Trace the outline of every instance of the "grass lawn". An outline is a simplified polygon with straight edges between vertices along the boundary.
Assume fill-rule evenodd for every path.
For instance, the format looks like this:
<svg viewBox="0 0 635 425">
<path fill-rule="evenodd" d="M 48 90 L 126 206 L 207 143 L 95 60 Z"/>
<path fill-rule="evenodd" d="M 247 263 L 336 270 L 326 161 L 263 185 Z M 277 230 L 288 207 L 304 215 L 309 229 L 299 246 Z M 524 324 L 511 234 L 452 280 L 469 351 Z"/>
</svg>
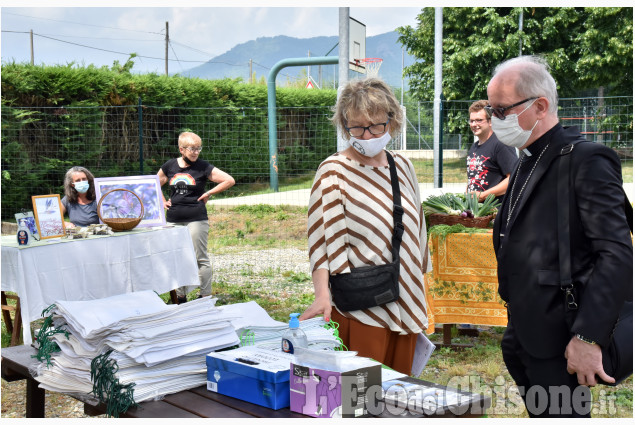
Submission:
<svg viewBox="0 0 635 425">
<path fill-rule="evenodd" d="M 313 301 L 311 278 L 307 266 L 305 271 L 286 270 L 268 250 L 272 249 L 291 248 L 306 249 L 306 207 L 274 207 L 261 205 L 210 212 L 212 223 L 209 242 L 210 251 L 219 256 L 228 253 L 242 257 L 248 252 L 255 252 L 269 261 L 269 266 L 259 269 L 250 265 L 249 261 L 233 264 L 231 270 L 219 269 L 214 272 L 213 293 L 218 299 L 218 305 L 255 301 L 267 311 L 275 320 L 287 322 L 289 313 L 304 311 Z M 453 329 L 453 343 L 472 344 L 472 348 L 459 351 L 442 348 L 435 350 L 420 378 L 437 383 L 488 395 L 493 399 L 488 417 L 527 417 L 526 412 L 516 388 L 503 363 L 500 348 L 500 342 L 505 328 L 493 327 L 479 333 L 478 337 L 459 336 Z M 593 417 L 633 417 L 633 382 L 630 378 L 617 387 L 598 386 L 592 390 L 594 398 Z M 2 323 L 2 347 L 7 347 L 11 339 Z M 442 342 L 442 334 L 431 334 L 430 340 Z M 168 303 L 169 294 L 161 294 L 162 298 Z M 189 294 L 190 299 L 197 296 L 197 290 Z"/>
</svg>

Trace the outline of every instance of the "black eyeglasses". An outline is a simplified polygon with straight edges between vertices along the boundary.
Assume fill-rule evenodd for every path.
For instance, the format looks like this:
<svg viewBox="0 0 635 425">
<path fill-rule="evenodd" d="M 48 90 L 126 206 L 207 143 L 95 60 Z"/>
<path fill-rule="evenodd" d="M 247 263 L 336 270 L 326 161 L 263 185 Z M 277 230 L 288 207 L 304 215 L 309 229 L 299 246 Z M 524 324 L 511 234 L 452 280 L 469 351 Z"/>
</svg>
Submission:
<svg viewBox="0 0 635 425">
<path fill-rule="evenodd" d="M 371 124 L 373 125 L 362 127 L 364 126 L 346 127 L 345 128 L 352 137 L 362 137 L 367 129 L 371 135 L 379 135 L 385 133 L 387 124 L 391 121 L 388 119 L 385 123 Z"/>
<path fill-rule="evenodd" d="M 501 120 L 505 120 L 505 112 L 510 109 L 520 105 L 528 101 L 533 100 L 539 97 L 530 97 L 506 107 L 500 108 L 493 107 L 490 105 L 485 106 L 484 108 L 488 114 L 492 115 Z"/>
</svg>

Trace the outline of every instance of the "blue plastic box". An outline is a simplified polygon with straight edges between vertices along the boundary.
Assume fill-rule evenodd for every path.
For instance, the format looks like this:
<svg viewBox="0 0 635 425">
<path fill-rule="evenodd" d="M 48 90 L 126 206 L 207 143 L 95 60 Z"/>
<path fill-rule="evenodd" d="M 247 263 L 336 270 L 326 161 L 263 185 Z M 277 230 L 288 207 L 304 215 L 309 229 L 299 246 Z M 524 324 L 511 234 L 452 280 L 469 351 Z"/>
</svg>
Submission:
<svg viewBox="0 0 635 425">
<path fill-rule="evenodd" d="M 294 358 L 292 355 L 278 351 L 265 350 L 254 347 L 243 347 L 232 350 L 211 353 L 206 356 L 207 374 L 207 390 L 236 398 L 276 410 L 290 406 L 290 389 L 289 385 L 290 371 L 290 365 Z"/>
</svg>

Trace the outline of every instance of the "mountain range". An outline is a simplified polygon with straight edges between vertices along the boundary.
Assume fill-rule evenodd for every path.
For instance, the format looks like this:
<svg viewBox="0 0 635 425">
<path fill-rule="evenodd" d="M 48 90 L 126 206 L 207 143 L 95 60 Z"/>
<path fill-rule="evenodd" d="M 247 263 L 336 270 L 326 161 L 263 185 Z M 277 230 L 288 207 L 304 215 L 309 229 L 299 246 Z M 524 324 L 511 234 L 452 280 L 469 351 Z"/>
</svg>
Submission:
<svg viewBox="0 0 635 425">
<path fill-rule="evenodd" d="M 282 59 L 306 57 L 311 56 L 338 56 L 338 36 L 324 36 L 308 38 L 297 38 L 280 35 L 272 37 L 262 37 L 237 45 L 228 51 L 199 66 L 180 72 L 180 75 L 205 79 L 240 78 L 249 81 L 249 62 L 252 61 L 252 73 L 256 73 L 256 80 L 267 79 L 270 69 Z M 401 87 L 402 63 L 402 47 L 398 40 L 399 34 L 393 31 L 366 38 L 366 58 L 376 57 L 384 60 L 378 74 L 392 87 Z M 279 86 L 295 82 L 298 78 L 307 79 L 307 67 L 290 67 L 280 70 L 275 83 Z M 337 65 L 322 65 L 322 85 L 331 86 L 338 76 Z M 319 67 L 314 65 L 310 70 L 311 78 L 319 84 Z M 416 60 L 404 51 L 404 66 L 411 65 Z M 359 74 L 353 71 L 349 71 L 349 79 Z M 403 82 L 407 87 L 407 79 Z"/>
</svg>

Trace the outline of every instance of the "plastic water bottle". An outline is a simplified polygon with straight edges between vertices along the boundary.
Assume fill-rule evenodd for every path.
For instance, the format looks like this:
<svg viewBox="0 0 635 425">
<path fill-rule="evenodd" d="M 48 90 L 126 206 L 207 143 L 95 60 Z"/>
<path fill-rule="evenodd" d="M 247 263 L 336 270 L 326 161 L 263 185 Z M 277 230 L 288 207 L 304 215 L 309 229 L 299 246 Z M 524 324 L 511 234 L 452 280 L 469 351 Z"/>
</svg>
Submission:
<svg viewBox="0 0 635 425">
<path fill-rule="evenodd" d="M 289 328 L 282 334 L 281 348 L 283 352 L 294 354 L 295 348 L 299 347 L 304 348 L 308 348 L 308 340 L 306 335 L 303 330 L 299 328 L 299 321 L 298 319 L 299 313 L 291 313 L 290 315 Z"/>
</svg>

